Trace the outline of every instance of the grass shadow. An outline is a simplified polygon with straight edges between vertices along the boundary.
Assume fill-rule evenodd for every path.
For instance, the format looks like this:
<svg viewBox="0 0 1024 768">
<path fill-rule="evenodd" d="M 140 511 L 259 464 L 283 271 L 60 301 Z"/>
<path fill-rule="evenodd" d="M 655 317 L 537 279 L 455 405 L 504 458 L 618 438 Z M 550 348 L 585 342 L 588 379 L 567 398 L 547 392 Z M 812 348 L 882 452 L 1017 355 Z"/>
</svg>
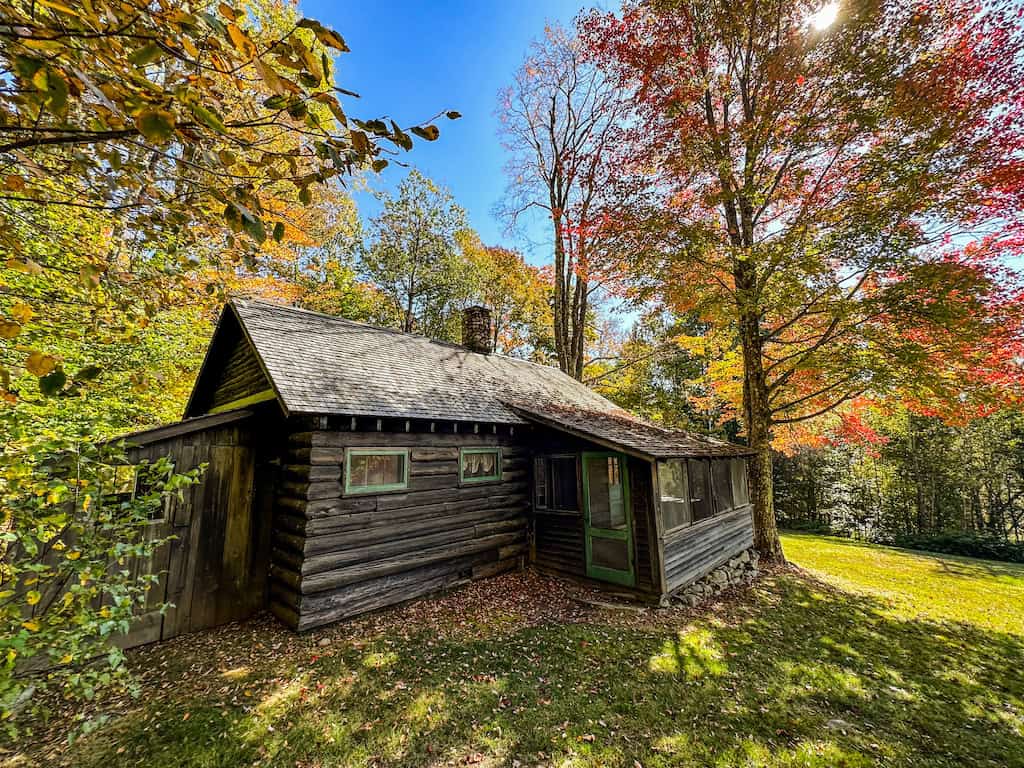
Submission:
<svg viewBox="0 0 1024 768">
<path fill-rule="evenodd" d="M 254 701 L 237 706 L 214 699 L 151 702 L 74 750 L 74 765 L 221 766 L 259 763 L 263 766 L 396 766 L 544 764 L 619 766 L 859 766 L 1024 766 L 1024 638 L 968 625 L 893 618 L 882 601 L 839 591 L 804 575 L 785 573 L 768 579 L 742 599 L 701 615 L 674 613 L 628 619 L 597 611 L 586 623 L 555 623 L 513 628 L 498 637 L 381 634 L 368 643 L 347 642 L 282 669 L 254 669 L 254 682 L 272 680 Z"/>
</svg>

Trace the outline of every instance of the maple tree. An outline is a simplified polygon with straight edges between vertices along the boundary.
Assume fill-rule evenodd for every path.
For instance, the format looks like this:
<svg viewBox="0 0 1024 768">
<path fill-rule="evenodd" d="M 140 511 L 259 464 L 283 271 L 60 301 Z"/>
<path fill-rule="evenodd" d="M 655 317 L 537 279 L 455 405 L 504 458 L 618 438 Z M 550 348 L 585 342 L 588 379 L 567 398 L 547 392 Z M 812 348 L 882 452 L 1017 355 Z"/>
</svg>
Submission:
<svg viewBox="0 0 1024 768">
<path fill-rule="evenodd" d="M 614 169 L 607 163 L 623 110 L 616 88 L 586 59 L 581 44 L 559 26 L 548 27 L 544 38 L 534 44 L 511 84 L 499 96 L 502 137 L 511 157 L 505 170 L 510 182 L 503 215 L 513 224 L 532 208 L 542 211 L 551 224 L 554 344 L 560 369 L 579 380 L 583 375 L 588 328 L 591 324 L 591 300 L 604 281 L 603 271 L 607 255 L 600 247 L 603 241 L 596 237 L 602 198 Z"/>
<path fill-rule="evenodd" d="M 1022 246 L 1024 110 L 1019 83 L 1024 79 L 1024 52 L 1017 5 L 998 1 L 981 5 L 955 0 L 911 4 L 852 0 L 829 6 L 799 0 L 679 2 L 628 2 L 621 15 L 591 12 L 579 22 L 592 55 L 627 93 L 633 111 L 619 149 L 621 174 L 606 220 L 613 236 L 630 240 L 635 273 L 648 276 L 635 288 L 680 311 L 696 311 L 719 338 L 730 337 L 740 352 L 735 376 L 742 384 L 742 418 L 750 445 L 758 451 L 750 467 L 757 548 L 770 559 L 782 559 L 773 506 L 771 442 L 778 429 L 811 421 L 866 394 L 900 397 L 920 410 L 965 416 L 985 402 L 1019 401 L 1022 353 L 1020 281 L 1007 264 Z"/>
</svg>

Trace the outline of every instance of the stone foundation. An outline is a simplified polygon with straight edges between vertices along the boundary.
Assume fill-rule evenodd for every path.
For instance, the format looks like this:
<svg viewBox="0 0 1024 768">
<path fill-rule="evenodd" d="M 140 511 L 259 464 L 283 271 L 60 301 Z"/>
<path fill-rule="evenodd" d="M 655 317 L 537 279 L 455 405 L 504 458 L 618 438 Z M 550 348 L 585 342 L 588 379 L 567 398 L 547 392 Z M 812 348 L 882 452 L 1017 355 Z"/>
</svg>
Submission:
<svg viewBox="0 0 1024 768">
<path fill-rule="evenodd" d="M 759 555 L 753 548 L 741 552 L 700 579 L 675 592 L 671 597 L 674 602 L 681 603 L 690 607 L 694 607 L 717 595 L 731 587 L 751 584 L 757 578 L 759 571 L 758 567 Z"/>
</svg>

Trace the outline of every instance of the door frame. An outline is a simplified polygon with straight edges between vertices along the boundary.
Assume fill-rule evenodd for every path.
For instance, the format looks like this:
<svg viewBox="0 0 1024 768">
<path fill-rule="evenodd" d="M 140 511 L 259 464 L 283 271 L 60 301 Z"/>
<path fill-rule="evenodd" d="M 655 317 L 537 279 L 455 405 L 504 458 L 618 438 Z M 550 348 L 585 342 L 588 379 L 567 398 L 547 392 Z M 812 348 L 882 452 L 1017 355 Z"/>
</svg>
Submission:
<svg viewBox="0 0 1024 768">
<path fill-rule="evenodd" d="M 621 453 L 612 451 L 591 451 L 581 453 L 581 480 L 584 517 L 585 568 L 587 576 L 593 578 L 629 587 L 636 586 L 636 569 L 634 559 L 633 517 L 631 506 L 630 487 L 627 456 Z M 619 530 L 599 528 L 591 526 L 588 460 L 594 458 L 607 458 L 614 457 L 619 460 L 622 486 L 622 495 L 626 524 L 624 530 Z M 628 572 L 592 564 L 592 537 L 624 541 L 626 542 L 629 567 Z"/>
</svg>

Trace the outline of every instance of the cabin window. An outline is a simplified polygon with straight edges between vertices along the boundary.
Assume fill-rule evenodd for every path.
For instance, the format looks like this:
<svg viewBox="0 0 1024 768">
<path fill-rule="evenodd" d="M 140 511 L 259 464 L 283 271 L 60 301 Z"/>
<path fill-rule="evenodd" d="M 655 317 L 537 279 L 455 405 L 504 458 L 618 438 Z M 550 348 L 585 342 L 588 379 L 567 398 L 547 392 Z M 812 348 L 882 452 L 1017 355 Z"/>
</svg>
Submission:
<svg viewBox="0 0 1024 768">
<path fill-rule="evenodd" d="M 546 456 L 536 458 L 534 463 L 535 508 L 556 511 L 576 512 L 580 511 L 577 456 Z"/>
<path fill-rule="evenodd" d="M 686 462 L 681 459 L 657 463 L 660 497 L 660 504 L 663 520 L 664 531 L 669 531 L 691 523 L 690 507 L 688 493 Z"/>
<path fill-rule="evenodd" d="M 152 495 L 154 491 L 154 479 L 152 475 L 153 470 L 146 464 L 138 465 L 118 465 L 110 466 L 111 476 L 109 491 L 103 493 L 103 502 L 108 505 L 122 505 Z M 146 517 L 148 523 L 157 523 L 165 521 L 169 496 L 159 498 L 158 503 L 150 505 Z"/>
<path fill-rule="evenodd" d="M 664 461 L 657 464 L 661 514 L 665 531 L 689 525 L 744 506 L 749 503 L 746 475 L 746 465 L 744 459 L 728 459 L 702 460 L 693 459 Z"/>
<path fill-rule="evenodd" d="M 346 450 L 345 475 L 345 494 L 376 493 L 401 490 L 408 488 L 409 452 L 407 448 L 350 448 Z"/>
<path fill-rule="evenodd" d="M 501 448 L 463 448 L 460 452 L 460 483 L 492 482 L 501 480 Z"/>
<path fill-rule="evenodd" d="M 536 508 L 541 509 L 547 508 L 548 504 L 548 494 L 547 459 L 543 457 L 534 457 L 534 503 Z"/>
</svg>

